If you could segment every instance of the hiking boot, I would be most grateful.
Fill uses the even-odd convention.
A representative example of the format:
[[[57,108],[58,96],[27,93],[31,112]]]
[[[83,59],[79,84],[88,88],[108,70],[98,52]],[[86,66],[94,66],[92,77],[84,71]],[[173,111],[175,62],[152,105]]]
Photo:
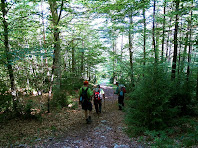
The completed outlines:
[[[91,117],[90,115],[88,118],[89,123],[91,123],[92,122]]]
[[[87,117],[86,122],[86,124],[89,124],[89,121]]]

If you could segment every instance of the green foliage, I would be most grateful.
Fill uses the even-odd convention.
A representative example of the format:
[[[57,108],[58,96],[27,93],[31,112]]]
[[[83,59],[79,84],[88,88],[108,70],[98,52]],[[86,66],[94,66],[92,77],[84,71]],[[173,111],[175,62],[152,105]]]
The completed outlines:
[[[59,108],[65,107],[67,104],[67,95],[65,91],[59,90],[55,90],[53,96],[53,98],[50,103],[52,107]]]
[[[2,81],[0,81],[0,99],[1,97],[0,102],[0,112],[8,110],[11,106],[12,96],[9,92],[8,94],[8,88],[4,82]]]
[[[177,107],[179,112],[178,112],[180,116],[185,115],[194,115],[196,110],[194,110],[197,103],[196,104],[196,100],[192,99],[194,98],[193,95],[195,85],[195,81],[194,83],[192,78],[188,81],[187,81],[185,76],[182,76],[184,77],[176,80],[175,79],[174,86],[176,86],[172,88],[172,97],[170,101],[171,106],[173,107]]]
[[[178,125],[174,125],[173,127],[169,127],[168,129],[157,131],[156,130],[148,131],[144,132],[144,135],[147,137],[145,138],[140,138],[139,142],[143,142],[147,144],[147,146],[152,147],[191,147],[196,145],[198,141],[198,128],[197,121],[192,119],[193,118],[182,118],[177,120],[178,124],[177,122]]]
[[[175,108],[170,108],[169,103],[169,101],[171,97],[171,86],[170,75],[167,74],[164,67],[159,65],[148,65],[145,69],[145,74],[134,91],[130,94],[129,95],[130,99],[127,103],[128,105],[126,111],[126,123],[127,123],[129,128],[128,128],[131,133],[135,134],[143,132],[146,130],[157,130],[165,128],[171,121],[176,114],[176,112]]]

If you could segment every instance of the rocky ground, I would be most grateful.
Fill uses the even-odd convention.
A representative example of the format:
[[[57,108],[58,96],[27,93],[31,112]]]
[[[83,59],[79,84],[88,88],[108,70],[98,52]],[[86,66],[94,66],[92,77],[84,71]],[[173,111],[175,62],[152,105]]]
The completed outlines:
[[[124,119],[124,114],[122,111],[118,110],[117,101],[117,96],[113,94],[113,89],[109,87],[103,86],[101,87],[105,90],[106,97],[105,106],[103,101],[103,108],[102,113],[98,116],[93,109],[93,113],[92,118],[93,122],[90,124],[86,124],[85,119],[82,117],[75,121],[71,127],[62,135],[57,138],[49,138],[43,141],[38,144],[34,145],[34,147],[40,147],[55,148],[53,147],[62,148],[142,148],[143,146],[138,143],[136,139],[135,139],[130,138],[126,135],[125,130],[126,127],[123,121]],[[79,110],[81,110],[80,107],[79,105]],[[82,113],[81,116],[83,115]]]

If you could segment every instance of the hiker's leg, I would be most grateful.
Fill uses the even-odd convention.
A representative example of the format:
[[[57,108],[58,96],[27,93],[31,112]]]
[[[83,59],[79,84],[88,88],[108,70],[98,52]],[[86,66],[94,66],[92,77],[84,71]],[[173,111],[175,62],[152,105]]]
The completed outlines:
[[[123,95],[123,99],[122,104],[124,108],[124,97]]]
[[[92,103],[90,101],[89,104],[88,108],[89,112],[87,113],[89,113],[88,118],[88,123],[91,123],[92,122],[91,118],[92,112]]]
[[[85,110],[85,119],[89,118],[88,117],[87,110]]]
[[[94,102],[96,113],[98,113],[98,104],[97,100],[94,100]]]
[[[119,110],[123,109],[122,108],[122,100],[121,96],[118,96],[118,100]]]
[[[122,95],[121,100],[121,105],[123,109],[124,106],[124,97]]]
[[[99,103],[99,112],[101,113],[102,104],[102,100],[100,100]]]
[[[88,116],[91,116],[92,115],[92,111],[88,111]]]

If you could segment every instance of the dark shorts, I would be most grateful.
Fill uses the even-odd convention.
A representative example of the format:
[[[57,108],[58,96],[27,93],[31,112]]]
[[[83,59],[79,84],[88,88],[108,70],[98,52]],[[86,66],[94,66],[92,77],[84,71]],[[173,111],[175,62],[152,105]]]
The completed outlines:
[[[82,102],[82,108],[83,110],[87,110],[92,111],[92,105],[91,101],[86,101]]]

